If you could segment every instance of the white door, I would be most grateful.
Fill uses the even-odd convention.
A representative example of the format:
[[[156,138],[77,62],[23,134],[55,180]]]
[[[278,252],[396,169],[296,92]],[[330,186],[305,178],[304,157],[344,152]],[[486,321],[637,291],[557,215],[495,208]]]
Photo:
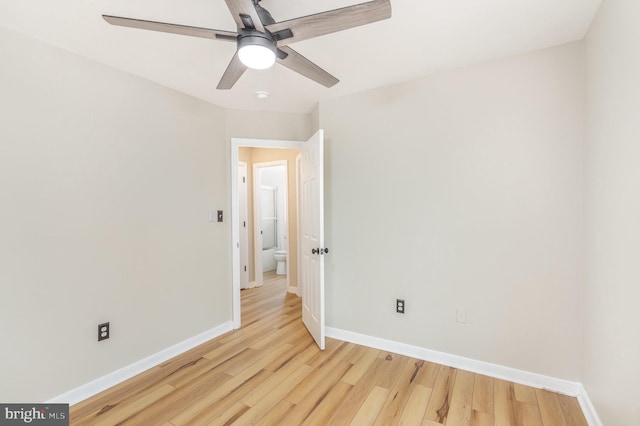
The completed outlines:
[[[325,347],[324,298],[324,256],[328,251],[324,246],[323,165],[323,131],[321,129],[304,144],[301,155],[300,186],[301,203],[300,222],[302,293],[302,316],[303,322],[322,351]]]
[[[247,199],[248,195],[247,168],[247,164],[243,162],[238,162],[238,195],[239,231],[240,266],[240,289],[246,289],[249,285],[249,267],[248,262],[249,258],[248,237],[248,218]]]

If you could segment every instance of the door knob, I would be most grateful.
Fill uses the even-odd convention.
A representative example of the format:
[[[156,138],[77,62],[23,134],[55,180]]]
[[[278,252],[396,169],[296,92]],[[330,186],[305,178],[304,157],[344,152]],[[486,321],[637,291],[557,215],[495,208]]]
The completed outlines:
[[[312,254],[320,254],[320,249],[313,248],[312,250]]]
[[[320,254],[325,254],[329,253],[329,249],[327,248],[322,248],[324,249],[320,249]]]

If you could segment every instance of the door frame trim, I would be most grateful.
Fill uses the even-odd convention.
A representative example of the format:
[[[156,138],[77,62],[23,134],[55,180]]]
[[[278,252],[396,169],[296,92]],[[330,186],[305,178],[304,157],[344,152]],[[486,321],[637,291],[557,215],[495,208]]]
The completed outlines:
[[[229,167],[231,174],[231,238],[232,260],[232,321],[234,329],[239,329],[241,325],[240,281],[239,272],[240,259],[239,246],[239,224],[237,174],[237,166],[239,149],[240,147],[261,148],[286,149],[302,149],[304,141],[279,140],[240,138],[231,138],[231,151]]]
[[[248,165],[246,162],[236,161],[237,169],[244,167],[245,180],[244,207],[244,212],[240,205],[240,192],[238,192],[238,214],[241,214],[246,217],[246,221],[248,226],[248,199],[249,193],[248,189],[249,185],[249,174]],[[249,258],[249,237],[248,239],[249,231],[245,225],[245,232],[242,234],[242,227],[240,227],[240,220],[238,220],[239,233],[238,242],[243,242],[247,247],[247,251],[246,280],[247,288],[251,288],[251,283],[249,279],[250,273],[251,272]],[[240,276],[242,281],[243,271],[240,271]],[[241,260],[241,254],[239,254],[239,260]],[[240,283],[240,288],[242,288],[242,282]],[[235,177],[238,179],[239,175]],[[238,180],[237,184],[240,184]],[[240,264],[238,269],[240,270]]]

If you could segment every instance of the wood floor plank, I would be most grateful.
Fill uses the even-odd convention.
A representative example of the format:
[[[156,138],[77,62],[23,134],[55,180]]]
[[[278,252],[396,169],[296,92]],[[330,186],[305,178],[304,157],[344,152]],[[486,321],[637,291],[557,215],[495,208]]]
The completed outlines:
[[[354,364],[359,361],[361,357],[367,353],[368,353],[371,348],[369,348],[362,346],[357,346],[351,351],[350,352],[346,358],[345,356],[345,361]]]
[[[537,389],[535,390],[539,406],[542,421],[544,426],[567,426],[567,424],[559,401],[556,394],[542,389]]]
[[[584,415],[576,398],[574,398],[561,394],[557,394],[557,397],[565,417],[566,422],[568,426],[587,426],[588,424]]]
[[[81,424],[85,418],[94,418],[99,413],[103,413],[126,402],[128,400],[138,397],[151,388],[160,384],[160,381],[166,378],[168,374],[167,372],[156,368],[148,370],[130,379],[100,393],[89,399],[74,405],[70,411],[70,421],[76,424]]]
[[[380,386],[375,386],[371,391],[349,424],[353,426],[366,425],[374,424],[373,423],[378,416],[384,402],[387,398],[389,394],[389,390]]]
[[[326,339],[324,351],[317,351],[319,352],[306,363],[312,367],[318,368],[330,361],[334,353],[334,352],[347,345],[347,342],[337,340],[333,339]]]
[[[214,420],[218,417],[228,413],[232,406],[242,402],[242,398],[274,374],[263,369],[256,374],[245,381],[242,385],[235,388],[223,397],[217,399],[200,411],[194,414],[193,418],[187,424],[205,424]],[[237,417],[243,413],[236,413]]]
[[[215,369],[219,362],[210,360],[205,358],[200,358],[197,360],[191,362],[180,367],[175,371],[170,373],[163,381],[173,386],[178,389],[202,378],[207,376],[211,371],[221,372],[221,370],[215,370]]]
[[[315,379],[308,380],[315,383],[310,389],[307,382],[303,388],[306,393],[300,398],[295,398],[299,401],[283,420],[284,424],[298,425],[303,423],[320,405],[327,397],[331,390],[335,387],[342,377],[351,367],[351,364],[341,360]],[[291,394],[287,397],[291,402]]]
[[[273,425],[344,425],[350,423],[368,425],[422,424],[426,426],[501,425],[583,426],[587,424],[576,399],[383,351],[328,338],[325,351],[320,351],[301,322],[301,303],[297,296],[286,293],[286,279],[272,273],[265,274],[264,287],[242,291],[242,329],[224,334],[70,408],[72,425],[161,425],[165,426],[250,424]]]
[[[424,363],[411,358],[407,358],[398,375],[398,379],[391,388],[389,396],[385,402],[378,417],[375,421],[375,426],[384,426],[398,423],[404,408],[415,385],[415,378],[419,370]]]
[[[338,406],[339,406],[344,399],[346,394],[351,390],[352,386],[340,380],[331,388],[306,418],[302,424],[303,425],[326,425]]]
[[[315,342],[310,334],[306,328],[300,326],[299,322],[300,320],[298,317],[296,325],[297,330],[285,336],[282,343],[301,344],[315,344]],[[317,352],[320,352],[319,347]]]
[[[205,396],[212,388],[219,386],[232,377],[225,373],[214,369],[207,372],[183,386],[178,388],[173,392],[150,405],[143,411],[138,413],[129,419],[133,423],[146,424],[158,424],[169,419],[178,413],[193,401]]]
[[[223,362],[241,352],[247,348],[248,346],[244,338],[242,339],[237,339],[216,347],[211,350],[203,355],[203,359],[204,358],[211,361],[217,361],[217,363]]]
[[[333,377],[337,374],[335,370],[339,366],[341,372],[335,381],[341,378],[343,374],[347,372],[351,366],[348,362],[344,361],[344,357],[353,349],[354,345],[345,343],[332,353],[326,360],[327,362],[321,364],[315,367],[313,371],[305,381],[292,388],[285,398],[294,404],[298,405],[315,389],[317,390],[318,383],[322,382],[327,380],[327,376]]]
[[[218,426],[229,425],[235,423],[238,419],[240,417],[248,411],[251,408],[241,402],[236,402],[230,406],[218,416],[213,419],[207,423],[206,422],[207,426]]]
[[[357,412],[360,406],[364,401],[375,384],[381,373],[382,364],[385,360],[377,358],[370,366],[366,374],[361,377],[348,393],[329,421],[329,424],[348,424]]]
[[[303,367],[309,372],[313,371],[312,367],[305,364],[306,360],[312,356],[315,351],[315,347],[309,346],[301,351],[298,347],[298,356],[276,371],[270,377],[255,388],[245,396],[242,399],[243,403],[251,407],[257,404],[260,400],[283,382],[289,378]],[[299,383],[297,382],[294,384],[288,383],[292,388]],[[291,388],[287,389],[287,393],[291,392]]]
[[[488,413],[472,410],[471,421],[471,426],[494,426],[494,418],[493,413]]]
[[[228,413],[232,406],[242,402],[243,397],[261,383],[268,379],[273,373],[265,370],[261,370],[249,378],[245,382],[229,391],[228,388],[226,394],[204,404],[200,405],[199,409],[192,412],[186,421],[188,425],[195,425],[206,424],[213,421],[224,413]],[[178,420],[183,413],[185,405],[182,410],[170,418],[177,426],[185,422],[185,420]],[[218,392],[218,386],[209,390],[209,393]],[[185,406],[187,407],[198,404],[199,399]],[[236,415],[241,415],[241,412]]]
[[[430,398],[432,394],[432,389],[418,384],[414,386],[414,387],[401,414],[398,424],[401,425],[414,425],[421,424],[426,412]]]
[[[163,385],[139,398],[128,402],[110,411],[104,415],[97,418],[89,424],[97,426],[111,426],[120,423],[142,411],[154,402],[175,391],[175,388],[169,385]]]
[[[445,424],[449,414],[451,398],[457,370],[447,366],[441,366],[437,377],[425,416],[425,420],[443,424]]]
[[[472,409],[478,412],[489,414],[493,417],[494,407],[494,383],[493,378],[484,375],[476,374],[474,385]]]
[[[527,426],[541,426],[543,425],[539,409],[537,405],[534,405],[523,402],[517,401],[517,419],[518,425]]]
[[[286,354],[284,354],[282,358],[276,360],[265,367],[266,370],[276,372],[292,364],[296,364],[297,365],[302,362],[308,365],[308,360],[320,352],[321,352],[312,338],[307,339],[301,339],[297,342],[286,342],[293,345],[292,351]]]
[[[392,388],[398,379],[398,372],[401,371],[403,365],[408,358],[404,356],[386,352],[382,352],[381,356],[384,360],[381,370],[380,375],[376,381],[376,385],[389,390]]]
[[[253,364],[247,365],[246,369],[206,395],[206,396],[195,401],[189,406],[169,420],[178,426],[185,424],[195,418],[210,406],[220,399],[225,397],[245,382],[246,382],[261,371],[265,365],[271,362],[289,349],[290,345],[282,345],[262,358],[257,360]]]
[[[471,416],[472,412],[475,377],[474,373],[462,370],[457,370],[456,377],[454,384],[447,423],[450,424],[462,426],[467,426],[471,424]]]
[[[535,389],[531,387],[516,383],[514,383],[514,387],[515,397],[517,401],[522,402],[536,406],[538,405],[537,397],[536,396]]]
[[[246,348],[232,357],[219,364],[216,368],[224,371],[231,376],[235,376],[242,373],[244,371],[250,366],[255,363],[255,360],[258,359],[268,352],[268,349],[264,348],[260,350],[247,347]]]
[[[282,342],[287,337],[296,332],[301,333],[299,332],[304,331],[300,329],[298,322],[293,321],[280,328],[274,328],[268,333],[263,336],[254,338],[251,342],[249,347],[255,349],[260,349],[272,346],[276,342]]]
[[[378,358],[379,351],[375,350],[373,351],[369,351],[358,360],[349,371],[341,380],[351,385],[355,385],[358,381],[366,372],[370,367],[373,362]]]
[[[415,378],[415,383],[433,389],[435,385],[438,375],[440,371],[440,365],[426,361],[418,361],[421,365]]]
[[[257,426],[264,426],[283,425],[282,420],[286,415],[290,411],[294,405],[288,401],[283,399],[279,401],[277,405],[270,410],[267,414],[256,423]]]
[[[302,364],[287,376],[279,383],[266,393],[256,402],[250,396],[246,397],[243,401],[246,405],[248,399],[255,404],[241,416],[237,419],[239,424],[255,424],[262,418],[282,400],[289,390],[305,378],[313,370],[309,366]]]
[[[496,426],[510,426],[517,425],[517,402],[515,395],[514,384],[500,379],[494,379],[494,421]]]

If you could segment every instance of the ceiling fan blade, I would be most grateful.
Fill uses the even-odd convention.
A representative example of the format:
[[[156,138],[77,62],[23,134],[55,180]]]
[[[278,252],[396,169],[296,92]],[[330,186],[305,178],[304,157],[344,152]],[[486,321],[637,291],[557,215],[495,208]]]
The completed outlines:
[[[285,53],[287,57],[281,57],[285,55],[278,55],[277,61],[284,66],[328,88],[332,87],[340,81],[337,78],[327,72],[294,50],[287,46],[283,46],[277,50]]]
[[[264,28],[252,0],[224,0],[234,19],[238,28],[255,29],[264,33]]]
[[[375,0],[355,5],[320,13],[275,23],[266,26],[277,41],[279,47],[304,40],[383,20],[391,17],[391,7],[390,0]]]
[[[238,34],[234,32],[182,25],[144,20],[129,18],[107,15],[102,15],[105,21],[113,25],[163,32],[211,39],[215,39],[225,41],[236,41]]]
[[[241,76],[243,75],[247,68],[240,60],[236,52],[224,73],[219,83],[218,84],[217,89],[222,90],[227,90],[231,89]]]

